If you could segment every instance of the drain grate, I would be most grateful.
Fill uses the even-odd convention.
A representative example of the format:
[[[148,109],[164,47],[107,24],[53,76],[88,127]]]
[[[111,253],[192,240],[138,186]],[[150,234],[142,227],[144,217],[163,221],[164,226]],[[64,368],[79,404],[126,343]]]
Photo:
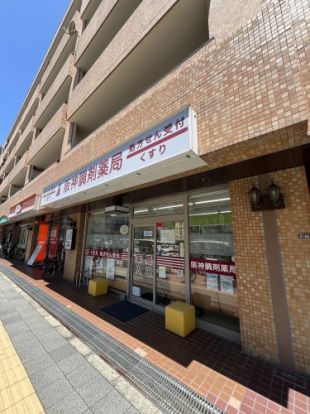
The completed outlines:
[[[96,351],[123,375],[127,378],[164,412],[174,414],[220,414],[224,412],[222,411],[194,392],[189,388],[130,349],[113,338],[98,329],[93,325],[86,321],[30,283],[16,276],[14,272],[0,265],[0,270],[16,284],[32,297],[78,336],[83,339]]]

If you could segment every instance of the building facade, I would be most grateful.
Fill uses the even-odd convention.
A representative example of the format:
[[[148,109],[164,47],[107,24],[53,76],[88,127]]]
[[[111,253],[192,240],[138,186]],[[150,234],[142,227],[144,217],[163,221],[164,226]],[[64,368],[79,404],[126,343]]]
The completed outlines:
[[[95,277],[106,277],[111,289],[160,312],[173,299],[195,304],[198,326],[241,344],[244,350],[302,372],[310,373],[310,239],[309,161],[310,5],[308,0],[164,0],[72,0],[5,143],[0,157],[0,184],[2,239],[13,242],[25,251],[25,261],[41,263],[48,258],[59,257],[63,265],[63,278],[82,284]]]

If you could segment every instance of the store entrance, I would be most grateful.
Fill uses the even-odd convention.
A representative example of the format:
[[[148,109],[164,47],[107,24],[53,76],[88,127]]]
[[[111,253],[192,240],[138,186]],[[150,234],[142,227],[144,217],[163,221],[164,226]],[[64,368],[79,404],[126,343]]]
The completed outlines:
[[[132,242],[131,281],[131,297],[142,302],[159,306],[165,306],[173,300],[180,300],[185,301],[186,288],[185,285],[185,245],[184,222],[183,216],[175,216],[171,217],[155,217],[151,219],[143,220],[135,220],[132,229]]]

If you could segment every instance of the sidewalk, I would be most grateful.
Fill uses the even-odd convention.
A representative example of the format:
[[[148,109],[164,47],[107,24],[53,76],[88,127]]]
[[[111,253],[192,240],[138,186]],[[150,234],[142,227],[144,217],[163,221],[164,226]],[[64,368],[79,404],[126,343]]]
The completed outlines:
[[[137,391],[114,370],[39,305],[9,280],[1,274],[0,281],[0,412],[6,413],[37,414],[44,412],[49,413],[73,414],[86,413],[132,414],[145,413],[159,413],[158,409]]]
[[[104,316],[93,300],[71,287],[71,291],[66,287],[62,288],[48,284],[37,275],[28,275],[12,267],[9,263],[2,260],[1,264],[23,280],[28,282],[96,327],[127,346],[153,364],[173,376],[209,401],[228,413],[258,414],[265,413],[298,413],[305,414],[310,411],[309,396],[309,377],[286,371],[273,364],[243,353],[238,346],[219,338],[198,329],[186,339],[180,338],[164,330],[163,316],[149,312],[126,323],[121,323],[111,318]]]

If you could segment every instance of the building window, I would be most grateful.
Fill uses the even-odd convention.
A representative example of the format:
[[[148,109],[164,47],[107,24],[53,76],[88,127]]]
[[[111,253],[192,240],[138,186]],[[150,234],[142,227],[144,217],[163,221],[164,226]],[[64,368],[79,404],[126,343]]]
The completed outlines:
[[[189,197],[189,241],[190,259],[189,257],[191,288],[191,299],[197,310],[199,316],[208,322],[218,324],[230,329],[238,330],[238,310],[237,287],[237,279],[235,271],[234,252],[229,194],[227,189],[218,189],[212,191],[193,195]]]
[[[107,214],[102,211],[92,211],[89,215],[88,219],[84,261],[84,278],[90,279],[91,278],[102,277],[108,280],[109,286],[121,291],[127,292],[127,275],[128,261],[129,239],[129,214],[111,213]]]

